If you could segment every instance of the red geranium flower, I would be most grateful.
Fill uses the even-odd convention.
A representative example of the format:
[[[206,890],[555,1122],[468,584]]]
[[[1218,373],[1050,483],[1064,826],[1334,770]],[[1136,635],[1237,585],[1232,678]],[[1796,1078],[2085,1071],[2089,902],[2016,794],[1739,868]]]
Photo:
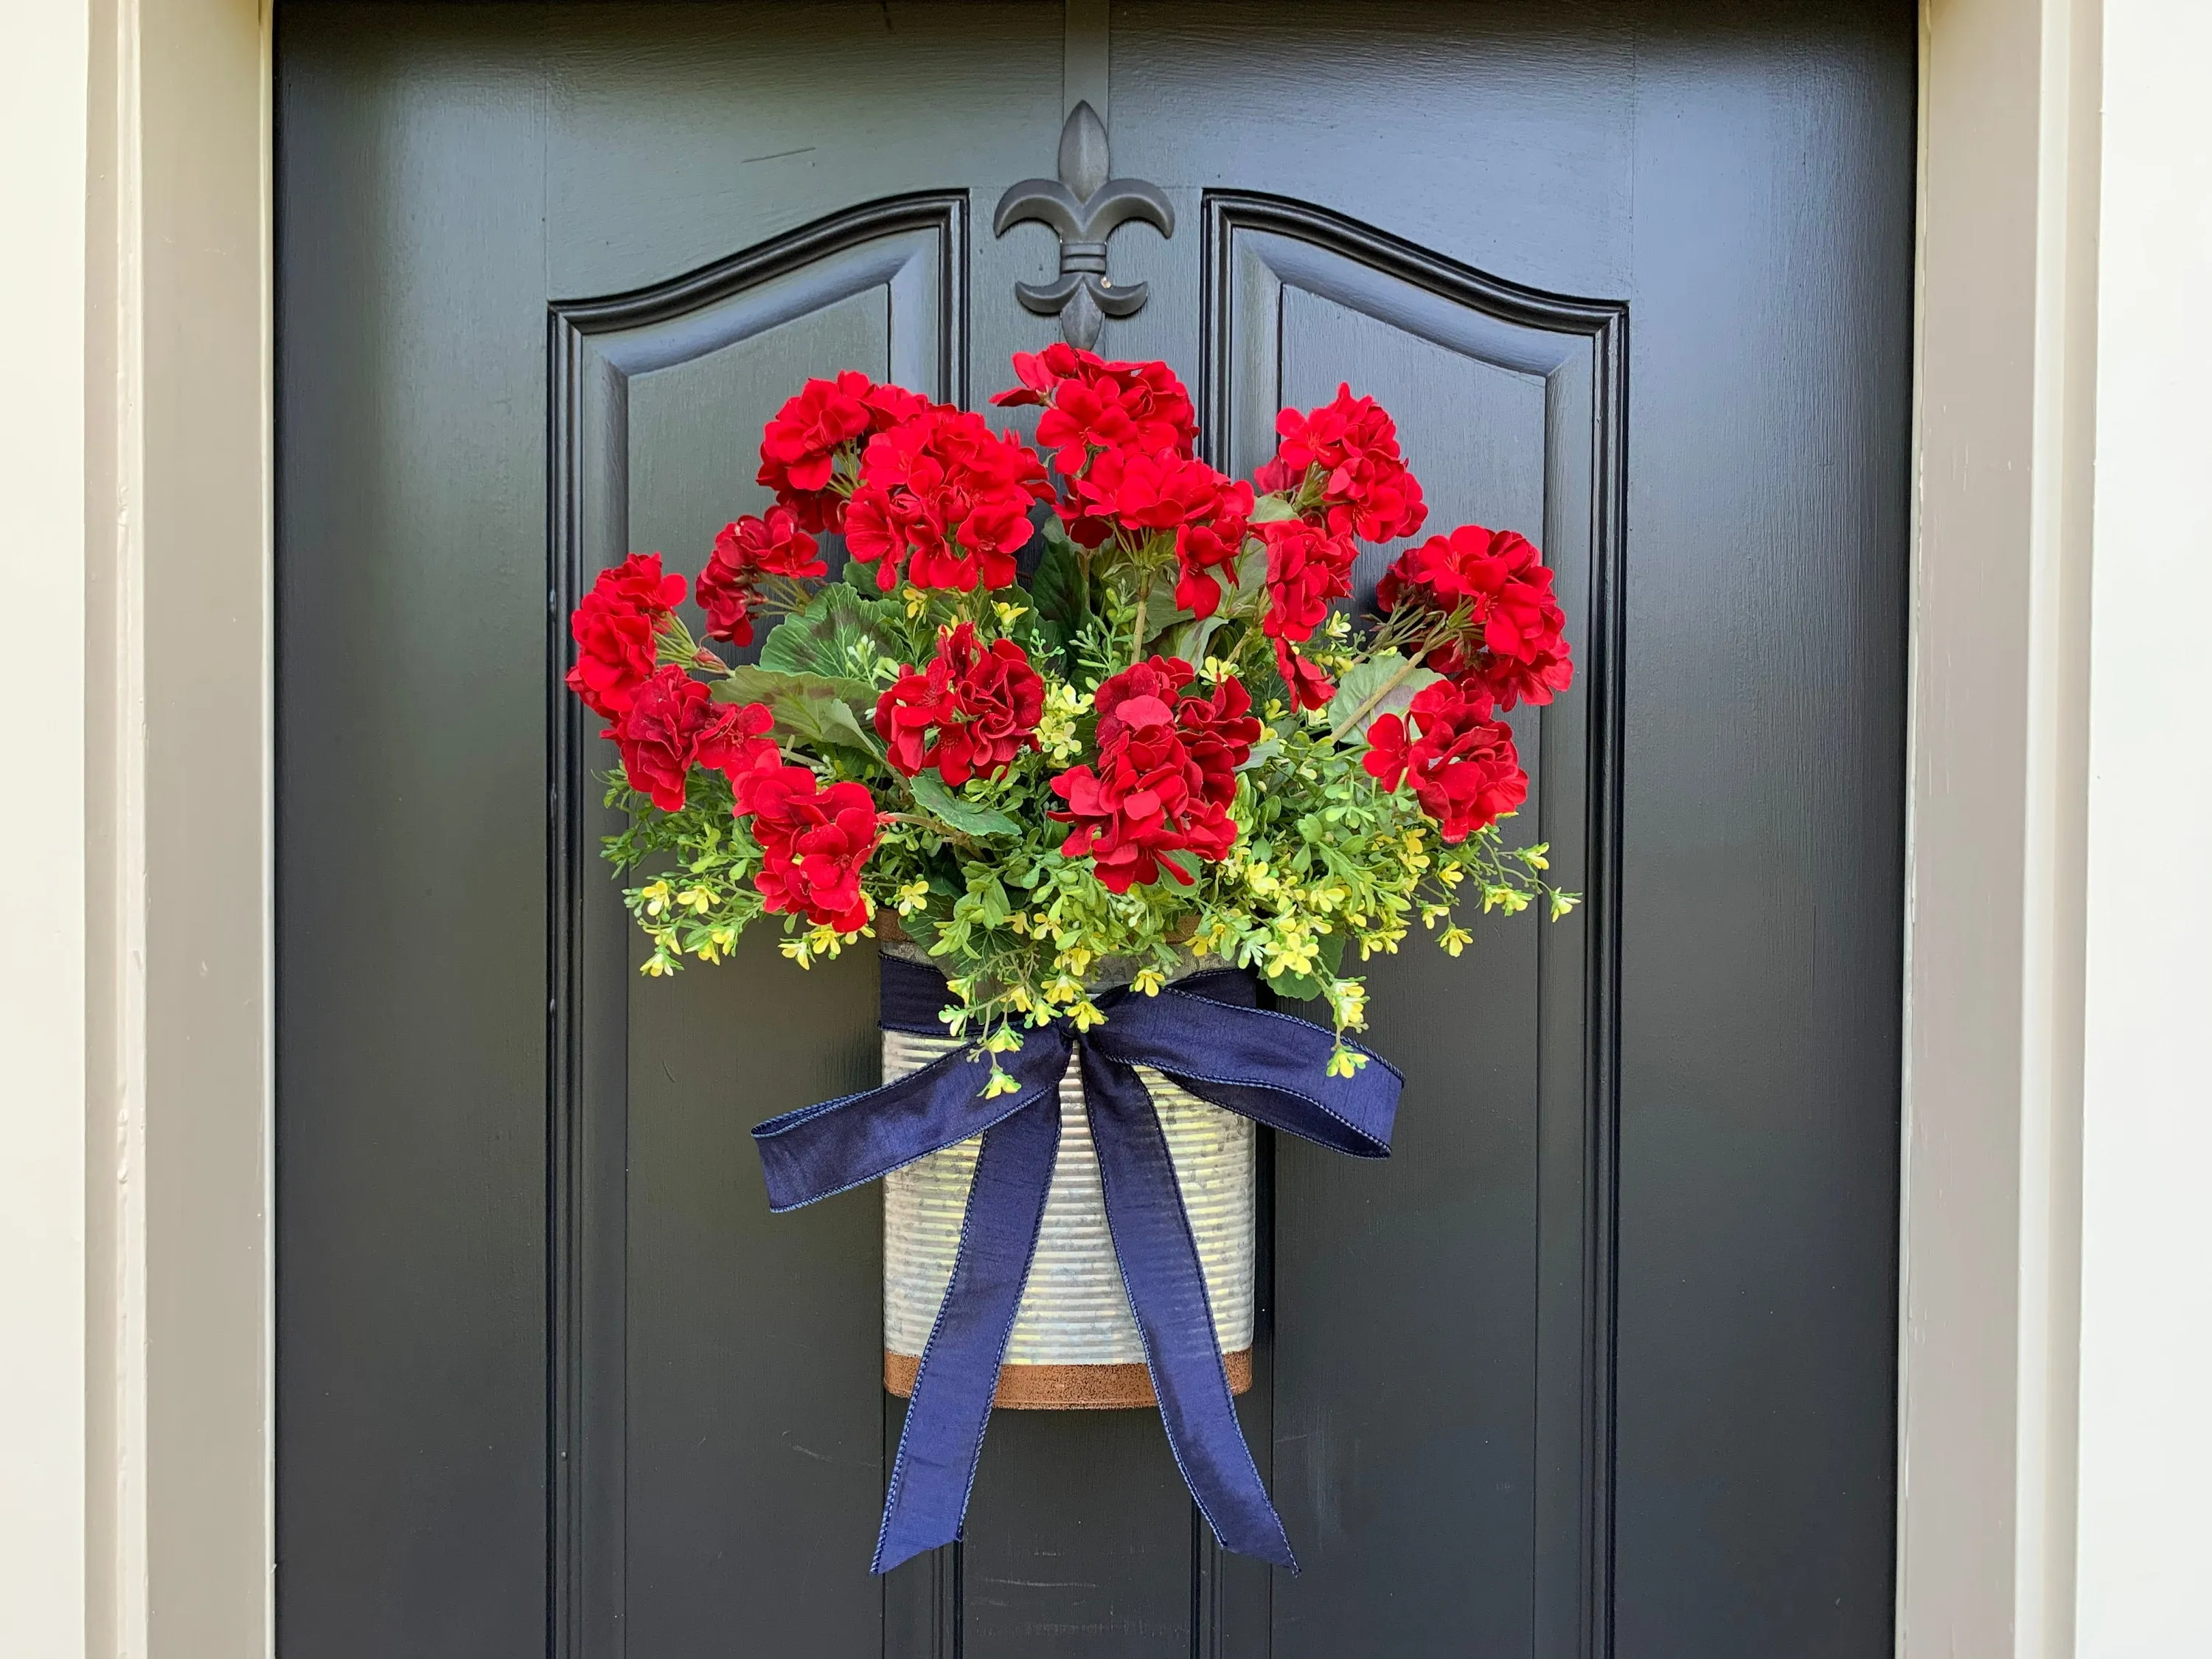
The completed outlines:
[[[817,541],[800,526],[794,511],[779,503],[770,507],[763,516],[747,515],[724,527],[715,538],[714,556],[749,579],[765,574],[802,580],[826,575],[826,562],[820,557]]]
[[[707,636],[744,646],[750,643],[753,632],[750,617],[753,587],[763,574],[802,580],[828,574],[815,538],[801,528],[796,511],[780,502],[770,507],[764,516],[748,515],[724,527],[716,537],[708,563],[697,580],[695,593],[708,616]]]
[[[1027,514],[1033,501],[1050,496],[1042,461],[1017,439],[992,432],[978,415],[943,406],[933,407],[870,440],[862,458],[860,479],[844,523],[848,550],[855,559],[876,565],[878,586],[888,592],[903,580],[924,589],[1003,588],[1015,578],[1014,555],[1030,536]]]
[[[1249,694],[1232,678],[1216,689],[1212,699],[1176,697],[1194,676],[1188,661],[1156,656],[1104,682],[1093,699],[1099,714],[1097,763],[1076,766],[1054,780],[1051,787],[1068,805],[1048,816],[1073,826],[1061,850],[1069,858],[1089,856],[1102,883],[1116,894],[1157,880],[1163,867],[1184,885],[1194,876],[1167,854],[1185,850],[1214,861],[1231,851],[1237,831],[1225,808],[1235,792],[1234,769],[1247,758],[1260,726],[1247,716]]]
[[[1261,732],[1261,723],[1249,714],[1252,701],[1244,685],[1232,676],[1218,684],[1211,697],[1187,696],[1176,705],[1176,717],[1187,750],[1200,775],[1200,792],[1205,799],[1224,810],[1234,800],[1237,769],[1246,763]]]
[[[725,772],[734,781],[776,751],[776,745],[765,737],[774,718],[765,704],[714,704],[708,686],[690,677],[680,665],[663,665],[635,690],[629,708],[601,735],[617,741],[629,786],[648,797],[662,811],[675,812],[684,808],[689,771],[694,763]]]
[[[577,659],[565,682],[594,713],[611,720],[627,709],[635,691],[654,672],[658,635],[672,611],[684,598],[685,580],[680,574],[661,573],[659,554],[630,555],[622,565],[604,570],[572,615],[572,634],[580,647]]]
[[[927,407],[927,399],[899,386],[876,384],[857,371],[847,370],[832,380],[809,380],[797,394],[786,402],[764,428],[757,482],[775,490],[779,502],[792,511],[804,530],[841,529],[846,502],[831,486],[839,451],[854,449],[869,434],[882,431]]]
[[[860,888],[860,872],[877,841],[878,812],[865,785],[844,781],[822,789],[815,774],[805,767],[785,766],[748,774],[744,805],[764,861],[755,879],[767,911],[803,915],[811,922],[849,933],[866,925],[870,913]]]
[[[1295,708],[1304,710],[1323,707],[1335,696],[1336,686],[1318,665],[1297,653],[1284,640],[1273,641],[1276,665]]]
[[[749,580],[743,572],[723,560],[718,554],[712,555],[695,583],[696,596],[707,616],[706,637],[744,647],[751,644],[754,635],[750,609],[754,596]]]
[[[1295,494],[1312,471],[1319,468],[1321,498],[1330,531],[1340,536],[1354,534],[1377,543],[1417,533],[1427,516],[1419,486],[1400,453],[1394,422],[1371,398],[1354,398],[1342,383],[1333,402],[1308,412],[1280,410],[1276,425],[1281,441],[1276,456],[1256,475],[1260,489],[1269,493]]]
[[[1184,524],[1176,530],[1178,580],[1176,591],[1176,605],[1203,619],[1212,615],[1219,605],[1224,578],[1232,586],[1237,583],[1237,562],[1249,531],[1249,517],[1255,502],[1250,484],[1239,481],[1224,489],[1207,521]]]
[[[1146,532],[1169,531],[1224,517],[1241,519],[1249,515],[1250,486],[1234,483],[1203,462],[1170,453],[1151,453],[1133,448],[1115,447],[1097,453],[1086,473],[1070,483],[1069,500],[1058,507],[1073,538],[1085,546],[1099,546],[1120,527]]]
[[[1057,343],[1041,353],[1015,353],[1012,362],[1022,385],[995,395],[993,402],[1000,406],[1045,405],[1037,429],[1038,447],[1051,452],[1054,469],[1068,476],[1082,472],[1095,450],[1119,447],[1146,453],[1191,453],[1196,434],[1195,413],[1186,389],[1164,362],[1110,362],[1085,349]]]
[[[628,708],[602,736],[611,737],[619,745],[625,777],[632,788],[648,796],[655,806],[666,812],[680,811],[685,804],[685,787],[699,732],[708,715],[708,687],[689,676],[682,667],[672,664],[662,665],[635,690]]]
[[[1268,637],[1294,642],[1307,640],[1326,618],[1331,600],[1351,592],[1351,571],[1357,550],[1349,538],[1331,534],[1307,520],[1294,519],[1264,523],[1255,528],[1267,548],[1267,583],[1270,604],[1263,621],[1263,631]]]
[[[1407,717],[1388,714],[1371,722],[1363,767],[1389,790],[1409,781],[1424,812],[1438,823],[1443,841],[1455,844],[1522,805],[1528,786],[1507,725],[1490,719],[1490,702],[1481,691],[1446,680],[1430,684],[1413,698]],[[1419,736],[1409,737],[1409,723]]]
[[[957,789],[974,776],[995,776],[1024,749],[1036,747],[1035,730],[1045,701],[1043,683],[1018,645],[1005,638],[983,646],[972,623],[965,622],[940,633],[938,655],[923,672],[909,665],[878,700],[873,720],[894,768],[910,777],[934,765],[945,785]]]
[[[749,787],[748,779],[765,769],[773,769],[781,763],[780,750],[770,732],[775,720],[770,707],[763,703],[715,703],[698,732],[693,758],[699,766],[723,772],[731,781],[740,803],[737,811],[749,810],[742,804]]]
[[[1171,706],[1196,673],[1191,664],[1182,659],[1155,655],[1103,681],[1094,694],[1093,708],[1097,716],[1097,739],[1102,746],[1131,726],[1146,728],[1166,723],[1173,718]]]
[[[1572,684],[1572,662],[1564,635],[1565,616],[1553,592],[1553,575],[1535,547],[1516,532],[1468,525],[1428,540],[1396,560],[1377,587],[1376,607],[1385,617],[1408,604],[1444,612],[1465,604],[1469,611],[1470,635],[1431,652],[1427,661],[1442,673],[1476,682],[1499,707],[1510,709],[1520,702],[1544,704]]]

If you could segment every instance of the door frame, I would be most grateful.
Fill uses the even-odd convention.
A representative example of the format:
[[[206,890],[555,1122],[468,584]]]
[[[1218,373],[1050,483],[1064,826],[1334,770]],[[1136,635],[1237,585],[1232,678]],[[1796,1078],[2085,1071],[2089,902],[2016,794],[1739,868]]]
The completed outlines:
[[[52,99],[55,150],[86,184],[80,214],[56,233],[82,239],[81,307],[35,286],[51,273],[9,274],[20,314],[83,320],[82,359],[34,370],[85,416],[79,462],[52,498],[82,535],[84,630],[15,643],[49,686],[81,686],[53,775],[82,769],[82,799],[20,832],[34,839],[18,864],[84,872],[80,975],[42,944],[0,964],[13,1015],[55,1063],[36,1073],[88,1103],[82,1136],[0,1130],[12,1154],[10,1192],[25,1224],[77,1241],[38,1282],[74,1314],[37,1326],[36,1363],[80,1381],[84,1457],[25,1467],[39,1509],[74,1566],[57,1578],[50,1548],[20,1566],[21,1605],[76,1635],[42,1651],[270,1652],[273,1643],[272,1258],[273,707],[270,0],[53,0],[62,26],[31,41]],[[1898,1649],[1900,1654],[2063,1655],[2072,1652],[2088,666],[2103,0],[1922,0],[1903,1147]]]

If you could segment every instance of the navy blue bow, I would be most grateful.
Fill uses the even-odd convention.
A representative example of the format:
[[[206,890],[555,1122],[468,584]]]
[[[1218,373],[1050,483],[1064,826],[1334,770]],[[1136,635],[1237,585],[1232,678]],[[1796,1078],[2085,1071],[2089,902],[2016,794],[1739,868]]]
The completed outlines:
[[[1402,1078],[1378,1056],[1349,1079],[1327,1075],[1334,1035],[1304,1018],[1260,1009],[1250,975],[1218,969],[1188,977],[1151,997],[1122,989],[1095,999],[1107,1023],[1080,1035],[1064,1019],[1029,1031],[1019,1051],[1000,1058],[1018,1091],[984,1099],[992,1057],[964,1047],[891,1084],[778,1116],[754,1128],[774,1211],[793,1209],[872,1180],[929,1153],[982,1133],[954,1271],[921,1362],[887,1497],[872,1571],[879,1572],[958,1537],[1005,1352],[1038,1237],[1060,1137],[1059,1085],[1072,1054],[1079,1055],[1088,1120],[1098,1158],[1109,1226],[1170,1446],[1195,1502],[1224,1547],[1296,1570],[1290,1546],[1237,1425],[1194,1238],[1162,1128],[1136,1066],[1153,1067],[1200,1098],[1273,1127],[1360,1158],[1386,1157]],[[940,1036],[948,988],[934,969],[888,957],[883,960],[882,1026]]]

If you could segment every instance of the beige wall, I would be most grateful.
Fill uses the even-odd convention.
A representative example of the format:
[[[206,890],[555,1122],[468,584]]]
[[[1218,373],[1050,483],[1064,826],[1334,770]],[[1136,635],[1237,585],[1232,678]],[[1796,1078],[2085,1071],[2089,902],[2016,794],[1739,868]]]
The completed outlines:
[[[2088,732],[2087,984],[2083,1132],[2078,1651],[2084,1659],[2172,1659],[2212,1651],[2205,1587],[2212,1577],[2212,519],[2206,497],[2212,477],[2212,337],[2191,315],[2212,289],[2212,10],[2205,0],[2107,0],[2104,49],[2092,702]]]
[[[2212,1262],[2206,1086],[2193,1042],[2212,1000],[2203,705],[2212,566],[2194,483],[2206,469],[2206,337],[2186,317],[2208,282],[2209,7],[2202,0],[1927,0],[1913,721],[1899,1649],[1917,1659],[2156,1659],[2212,1650],[2212,1616],[2192,1590],[2212,1550],[2212,1440],[2199,1425]],[[267,1164],[269,1090],[266,34],[252,0],[39,0],[11,10],[0,71],[0,210],[12,234],[0,289],[21,325],[0,430],[18,778],[0,833],[0,1273],[9,1322],[0,1390],[9,1475],[0,1482],[0,1659],[94,1653],[217,1659],[266,1652],[270,1638]]]
[[[86,1340],[84,1204],[87,1115],[82,899],[85,849],[84,358],[86,192],[82,161],[88,81],[88,16],[82,0],[12,11],[0,75],[0,218],[9,231],[0,292],[18,325],[10,387],[0,401],[0,488],[8,504],[0,560],[11,683],[10,782],[0,818],[0,1248],[1,1316],[0,1423],[9,1430],[8,1474],[0,1480],[0,1656],[73,1655],[83,1648]]]

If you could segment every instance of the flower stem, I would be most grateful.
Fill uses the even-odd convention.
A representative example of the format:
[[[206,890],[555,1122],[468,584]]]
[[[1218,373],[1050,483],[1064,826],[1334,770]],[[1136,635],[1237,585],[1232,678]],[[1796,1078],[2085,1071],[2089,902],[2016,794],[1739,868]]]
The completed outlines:
[[[1432,646],[1425,643],[1419,651],[1416,652],[1381,686],[1361,703],[1350,719],[1340,730],[1349,732],[1355,732],[1368,716],[1387,696],[1401,684],[1419,665]]]
[[[972,849],[981,845],[975,839],[931,817],[921,814],[882,811],[878,811],[878,823],[913,824],[927,830],[959,846]]]

